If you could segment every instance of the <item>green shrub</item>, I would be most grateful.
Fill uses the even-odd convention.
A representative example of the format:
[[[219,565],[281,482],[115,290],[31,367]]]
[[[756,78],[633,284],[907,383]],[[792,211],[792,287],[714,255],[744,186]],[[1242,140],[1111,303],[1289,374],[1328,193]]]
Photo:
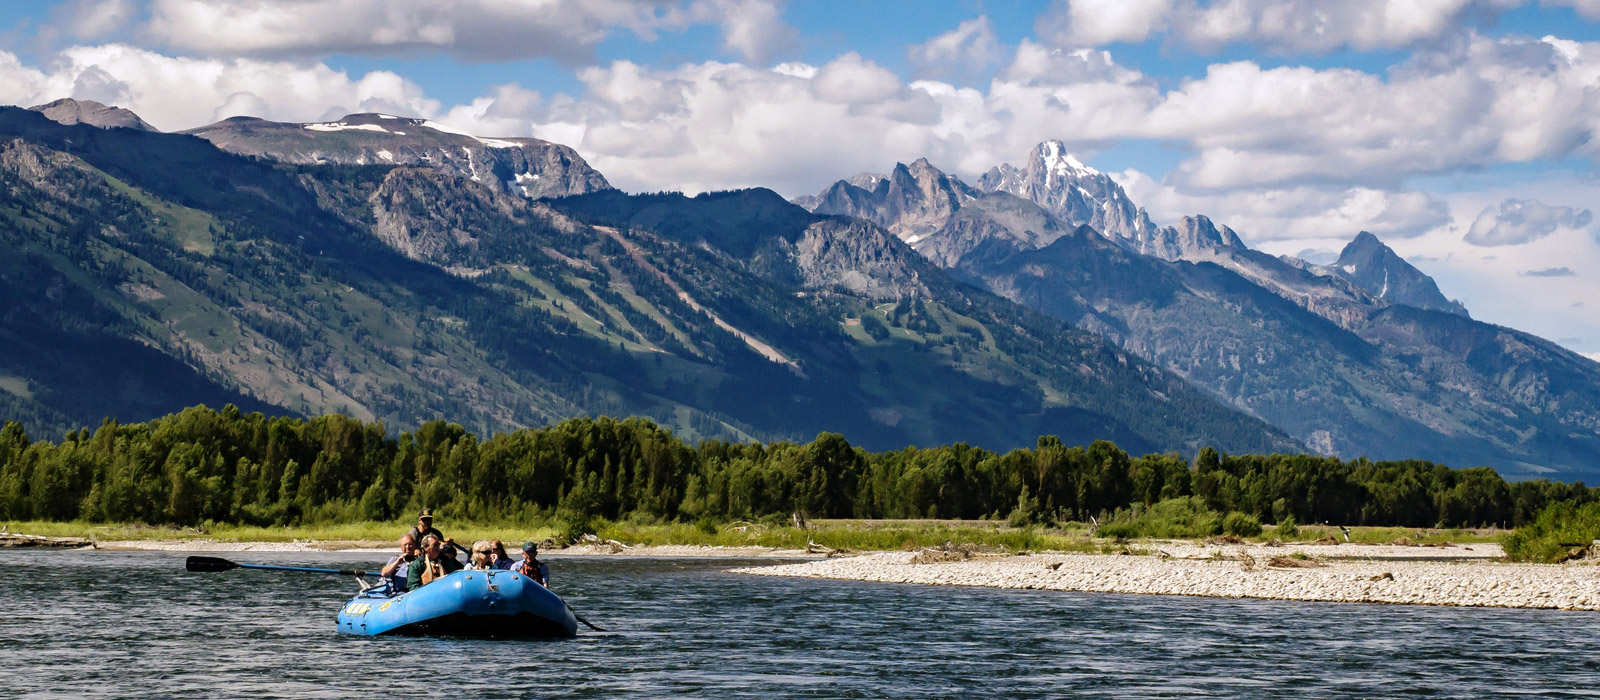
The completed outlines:
[[[592,518],[584,517],[574,517],[565,521],[560,528],[560,538],[569,543],[576,543],[586,534],[594,534],[599,528]]]
[[[1553,563],[1564,557],[1573,546],[1587,546],[1600,537],[1600,502],[1592,502],[1578,508],[1569,501],[1550,505],[1540,512],[1534,521],[1505,536],[1502,542],[1507,557],[1513,561]]]
[[[1278,521],[1276,533],[1279,539],[1287,541],[1296,538],[1300,537],[1300,532],[1296,522],[1292,515],[1284,517]]]
[[[1162,500],[1148,507],[1119,510],[1096,533],[1103,537],[1134,538],[1198,538],[1220,534],[1224,531],[1223,518],[1217,513],[1207,508],[1202,499],[1195,496]]]
[[[1225,534],[1241,537],[1254,537],[1260,535],[1263,530],[1261,523],[1255,516],[1235,511],[1227,514],[1222,520],[1222,529]]]
[[[1007,521],[1008,525],[1015,528],[1024,528],[1041,522],[1041,509],[1038,499],[1031,497],[1027,485],[1023,485],[1019,496],[1017,505],[1009,515]]]

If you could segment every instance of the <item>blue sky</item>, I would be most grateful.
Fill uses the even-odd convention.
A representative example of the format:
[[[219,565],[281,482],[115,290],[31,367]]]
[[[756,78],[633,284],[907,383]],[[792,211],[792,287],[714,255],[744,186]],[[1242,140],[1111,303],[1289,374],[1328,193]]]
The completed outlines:
[[[1059,138],[1081,159],[1116,178],[1162,224],[1199,212],[1234,227],[1249,244],[1270,252],[1326,260],[1359,230],[1371,230],[1426,271],[1479,318],[1527,329],[1600,358],[1600,297],[1600,240],[1587,213],[1600,193],[1595,167],[1600,138],[1600,0],[1057,0],[1050,2],[846,2],[823,0],[69,0],[0,4],[0,101],[27,105],[67,95],[127,106],[164,130],[186,129],[240,113],[287,121],[321,121],[361,110],[433,118],[487,136],[535,136],[572,145],[619,186],[632,190],[770,187],[788,196],[818,191],[835,179],[924,157],[948,172],[971,179],[1000,162],[1020,163],[1040,140]],[[1565,267],[1571,275],[1527,274]]]

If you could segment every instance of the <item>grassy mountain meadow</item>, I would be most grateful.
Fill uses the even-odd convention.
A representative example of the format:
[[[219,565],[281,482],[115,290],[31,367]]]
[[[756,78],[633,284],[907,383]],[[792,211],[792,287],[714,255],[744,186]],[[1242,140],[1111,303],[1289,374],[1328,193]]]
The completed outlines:
[[[1125,351],[1046,315],[957,281],[875,225],[811,214],[762,189],[702,195],[628,195],[605,188],[562,199],[534,200],[448,170],[408,165],[291,163],[228,153],[197,136],[58,124],[33,111],[0,108],[0,282],[7,304],[0,323],[0,410],[41,437],[110,417],[137,422],[198,403],[293,415],[339,413],[401,429],[444,417],[483,435],[598,414],[645,416],[688,440],[803,440],[833,430],[870,449],[963,442],[999,449],[1029,444],[1044,433],[1077,445],[1107,438],[1136,453],[1216,447],[1241,453],[1298,450],[1295,440]]]

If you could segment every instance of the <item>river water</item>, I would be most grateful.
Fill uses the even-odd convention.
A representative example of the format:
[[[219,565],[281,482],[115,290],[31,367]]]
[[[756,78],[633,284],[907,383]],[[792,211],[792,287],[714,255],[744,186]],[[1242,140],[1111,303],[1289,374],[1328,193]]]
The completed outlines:
[[[334,633],[334,616],[355,585],[345,577],[244,570],[199,575],[184,572],[182,553],[0,551],[0,696],[55,698],[98,697],[331,698],[382,695],[395,698],[752,697],[884,698],[1239,697],[1592,697],[1600,694],[1600,613],[1281,602],[910,586],[730,575],[721,570],[752,562],[735,560],[550,557],[553,588],[587,619],[611,630],[559,642],[353,637]],[[376,569],[382,557],[349,553],[238,553],[224,556],[241,562]]]

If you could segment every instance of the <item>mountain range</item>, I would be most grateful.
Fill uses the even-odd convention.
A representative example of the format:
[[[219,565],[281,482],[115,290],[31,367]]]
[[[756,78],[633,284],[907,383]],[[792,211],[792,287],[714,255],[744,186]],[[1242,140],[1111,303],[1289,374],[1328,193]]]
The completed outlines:
[[[1045,142],[1032,151],[1025,167],[998,165],[971,186],[923,161],[897,165],[888,176],[862,175],[837,182],[818,195],[796,200],[814,212],[857,217],[878,223],[958,278],[1103,337],[1191,382],[1230,404],[1281,428],[1316,452],[1347,457],[1430,458],[1456,464],[1489,464],[1508,474],[1591,472],[1600,448],[1600,365],[1533,335],[1472,320],[1462,304],[1445,298],[1434,282],[1370,233],[1358,233],[1334,264],[1323,266],[1251,250],[1233,230],[1198,215],[1171,225],[1157,228],[1112,179],[1069,156],[1060,142]]]
[[[130,112],[89,102],[59,101],[28,110],[0,107],[1,283],[10,302],[0,324],[0,410],[46,432],[115,417],[133,421],[200,401],[297,415],[339,411],[400,427],[443,416],[484,433],[593,413],[646,415],[691,439],[803,439],[834,430],[871,449],[963,441],[1003,450],[1052,433],[1075,445],[1105,437],[1132,451],[1310,451],[1347,457],[1428,458],[1458,466],[1491,465],[1510,477],[1594,475],[1600,456],[1600,365],[1529,334],[1480,322],[1374,236],[1360,233],[1331,266],[1266,255],[1203,215],[1158,227],[1113,179],[1073,158],[1059,141],[1040,144],[1023,167],[999,165],[970,185],[924,160],[846,179],[793,203],[764,188],[698,195],[632,195],[616,190],[572,148],[535,139],[478,137],[426,120],[363,113],[324,123],[293,124],[238,117],[175,135],[156,132]]]
[[[642,415],[667,425],[688,439],[805,440],[832,430],[874,450],[961,441],[1004,449],[1051,433],[1077,445],[1104,438],[1135,451],[1195,450],[1206,444],[1249,452],[1297,449],[1288,435],[1092,334],[959,281],[873,223],[810,213],[763,188],[701,195],[631,195],[617,191],[570,149],[530,139],[479,139],[416,120],[357,114],[327,124],[278,124],[238,118],[178,135],[92,121],[115,111],[82,104],[76,124],[61,124],[40,111],[0,107],[0,184],[8,192],[0,211],[0,282],[9,306],[0,321],[0,411],[44,431],[97,424],[105,416],[132,421],[199,402],[294,414],[341,412],[400,428],[443,417],[484,433],[590,414]],[[559,183],[559,198],[527,183]]]

